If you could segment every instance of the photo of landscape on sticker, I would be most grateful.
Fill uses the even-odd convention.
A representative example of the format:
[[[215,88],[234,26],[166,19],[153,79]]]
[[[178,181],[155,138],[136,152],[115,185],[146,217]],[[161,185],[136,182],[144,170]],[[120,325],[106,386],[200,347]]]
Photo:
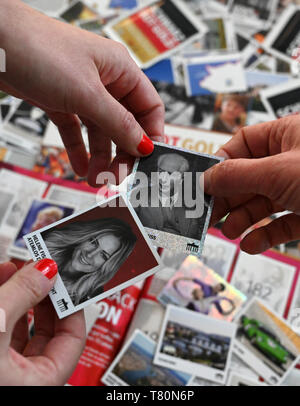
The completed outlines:
[[[236,325],[222,320],[218,320],[184,308],[168,305],[155,356],[154,363],[166,367],[171,367],[177,370],[181,371],[219,383],[225,383],[231,357]]]
[[[135,330],[132,336],[115,359],[112,365],[110,366],[102,380],[105,384],[113,386],[186,386],[190,379],[190,375],[185,373],[166,368],[153,364],[153,360],[156,346],[156,343],[139,330]]]

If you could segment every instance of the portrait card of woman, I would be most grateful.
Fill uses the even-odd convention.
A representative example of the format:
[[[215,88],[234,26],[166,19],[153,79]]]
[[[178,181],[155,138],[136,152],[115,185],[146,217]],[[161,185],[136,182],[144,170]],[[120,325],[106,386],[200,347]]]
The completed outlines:
[[[117,195],[98,204],[88,210],[76,214],[29,234],[24,237],[27,246],[34,260],[38,260],[45,257],[54,259],[58,266],[58,280],[49,295],[60,319],[89,305],[105,298],[151,275],[160,269],[160,257],[152,246],[134,210],[125,196]]]

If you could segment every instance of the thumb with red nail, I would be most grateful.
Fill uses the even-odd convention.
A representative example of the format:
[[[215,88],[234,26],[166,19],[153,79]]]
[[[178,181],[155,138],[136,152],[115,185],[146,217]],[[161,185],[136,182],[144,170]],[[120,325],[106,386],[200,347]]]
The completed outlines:
[[[29,386],[62,385],[66,383],[77,363],[84,346],[85,338],[85,325],[83,313],[79,312],[60,321],[48,296],[49,291],[53,288],[58,270],[55,262],[50,258],[27,264],[19,272],[13,263],[0,264],[0,386],[15,386],[24,385]],[[27,311],[33,308],[34,312],[34,336],[29,340],[28,332]]]

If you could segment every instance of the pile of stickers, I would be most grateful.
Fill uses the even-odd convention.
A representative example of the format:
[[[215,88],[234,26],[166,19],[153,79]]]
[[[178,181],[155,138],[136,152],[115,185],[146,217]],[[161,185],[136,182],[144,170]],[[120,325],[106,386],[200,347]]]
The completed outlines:
[[[164,250],[162,257],[164,269],[156,274],[145,287],[121,349],[101,379],[106,385],[119,386],[135,385],[196,386],[264,386],[269,385],[300,386],[299,354],[300,350],[300,330],[297,323],[300,313],[294,310],[300,303],[300,287],[299,270],[300,262],[273,251],[253,257],[238,250],[238,245],[222,238],[219,234],[208,234],[206,240],[202,260],[192,255],[175,255],[170,251]],[[80,360],[77,370],[87,375],[88,369]],[[93,362],[92,357],[85,352],[85,359]],[[77,384],[76,376],[72,377],[70,384]],[[97,330],[92,329],[89,337],[93,336]],[[295,282],[298,278],[298,283],[295,291]]]
[[[212,155],[242,127],[285,116],[300,111],[300,1],[266,0],[92,0],[78,1],[56,0],[25,0],[28,4],[53,18],[123,43],[133,58],[153,83],[166,107],[166,144],[156,143],[152,156],[136,161],[126,194],[117,194],[105,188],[97,193],[73,172],[57,130],[43,111],[23,101],[2,93],[0,105],[0,259],[36,260],[50,256],[58,263],[59,276],[50,296],[58,316],[62,318],[84,308],[89,319],[86,347],[69,384],[84,385],[219,386],[300,385],[300,255],[298,241],[255,257],[240,252],[238,242],[230,242],[215,228],[206,236],[214,201],[192,185],[200,185],[197,176],[222,160]],[[152,173],[182,172],[179,182],[193,199],[187,204],[176,205],[178,200],[186,197],[175,194],[166,207],[147,201],[166,187],[160,179],[153,178]],[[141,174],[152,182],[143,184],[139,178]],[[192,173],[190,190],[189,181],[182,173]],[[88,148],[86,131],[83,126],[83,134]]]

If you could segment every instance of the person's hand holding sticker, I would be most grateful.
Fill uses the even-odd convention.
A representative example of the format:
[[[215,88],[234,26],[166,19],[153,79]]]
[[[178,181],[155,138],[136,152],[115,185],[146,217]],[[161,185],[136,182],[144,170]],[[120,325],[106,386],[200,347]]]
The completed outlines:
[[[154,147],[152,141],[164,141],[164,106],[159,96],[150,82],[133,60],[123,45],[43,15],[18,0],[0,1],[0,14],[5,15],[5,21],[0,26],[1,47],[6,51],[6,73],[0,73],[0,89],[15,96],[26,100],[46,111],[51,120],[57,125],[74,170],[80,176],[88,175],[88,180],[91,185],[96,186],[96,178],[99,173],[108,169],[117,175],[119,163],[132,165],[135,157],[145,156],[151,153]],[[80,121],[87,126],[91,157],[89,162],[81,133]],[[111,139],[117,146],[117,156],[111,164]]]
[[[299,135],[300,121],[300,116],[296,115],[282,119],[244,128],[219,150],[217,155],[225,157],[225,161],[213,167],[206,172],[204,178],[206,193],[216,196],[215,207],[212,218],[211,224],[215,224],[229,213],[222,230],[225,236],[231,239],[239,238],[248,229],[270,215],[287,210],[292,212],[276,219],[264,226],[256,229],[245,236],[241,243],[241,248],[249,254],[258,254],[276,245],[290,241],[300,239],[300,139]]]
[[[85,344],[85,324],[83,310],[61,320],[60,321],[50,300],[47,296],[54,285],[57,272],[57,266],[53,260],[46,259],[38,262],[28,264],[18,272],[14,264],[6,263],[0,265],[0,324],[2,328],[0,334],[0,386],[15,386],[24,385],[28,386],[47,385],[56,386],[65,384],[75,368]],[[34,309],[34,335],[30,340],[28,332],[27,311],[32,308]]]

